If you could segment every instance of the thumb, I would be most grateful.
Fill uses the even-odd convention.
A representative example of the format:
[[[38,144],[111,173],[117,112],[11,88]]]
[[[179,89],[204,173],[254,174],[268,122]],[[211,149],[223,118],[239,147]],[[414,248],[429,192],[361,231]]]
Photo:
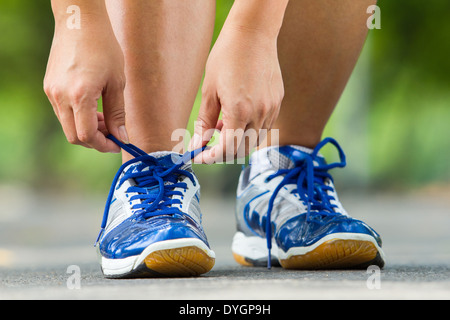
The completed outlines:
[[[120,140],[124,143],[129,144],[129,139],[127,131],[125,125],[125,113],[124,90],[124,84],[116,83],[108,86],[105,90],[103,94],[103,111],[105,120],[105,124],[107,128],[108,132]]]
[[[200,148],[206,145],[211,139],[214,134],[216,128],[218,124],[218,120],[220,115],[220,105],[217,99],[210,98],[203,96],[202,101],[197,119],[194,126],[194,134],[190,142],[189,147],[190,150],[195,150]]]

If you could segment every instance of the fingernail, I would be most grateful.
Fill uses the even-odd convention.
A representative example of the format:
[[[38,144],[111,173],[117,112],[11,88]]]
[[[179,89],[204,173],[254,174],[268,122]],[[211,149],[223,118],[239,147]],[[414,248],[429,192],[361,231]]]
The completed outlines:
[[[119,126],[119,133],[121,141],[125,143],[126,144],[130,144],[129,139],[125,126],[121,126],[120,128]]]
[[[205,157],[203,159],[203,163],[210,165],[215,163],[215,148],[211,148],[206,152],[204,153],[207,153]]]

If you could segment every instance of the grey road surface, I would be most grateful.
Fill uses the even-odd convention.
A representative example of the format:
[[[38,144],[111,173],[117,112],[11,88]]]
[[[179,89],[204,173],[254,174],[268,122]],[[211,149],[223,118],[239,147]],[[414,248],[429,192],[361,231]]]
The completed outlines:
[[[382,193],[371,194],[350,192],[341,194],[341,200],[351,215],[365,221],[376,229],[382,236],[387,257],[387,264],[384,270],[336,271],[289,271],[278,268],[271,269],[241,267],[234,262],[230,250],[231,239],[234,233],[234,199],[210,195],[204,196],[202,200],[204,223],[211,245],[217,256],[216,265],[210,273],[196,278],[115,280],[104,279],[97,263],[97,257],[93,245],[101,220],[104,199],[98,197],[84,198],[75,195],[58,197],[22,190],[19,195],[15,188],[1,187],[0,203],[4,204],[0,213],[0,299],[219,299],[262,299],[266,300],[289,299],[450,299],[450,197],[445,193],[427,192],[404,194]]]

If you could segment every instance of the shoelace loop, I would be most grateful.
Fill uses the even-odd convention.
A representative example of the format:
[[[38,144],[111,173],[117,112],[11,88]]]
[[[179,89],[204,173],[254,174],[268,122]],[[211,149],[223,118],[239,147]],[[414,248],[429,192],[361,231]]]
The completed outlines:
[[[307,221],[312,221],[315,217],[312,212],[319,215],[335,215],[334,208],[338,207],[330,202],[335,198],[327,194],[334,189],[323,182],[327,179],[333,180],[328,171],[338,167],[342,168],[346,166],[346,158],[342,149],[335,139],[331,138],[326,138],[318,144],[310,155],[306,155],[304,160],[294,168],[290,169],[282,169],[269,176],[268,181],[279,176],[285,176],[275,189],[269,201],[266,222],[266,236],[268,252],[268,260],[267,267],[271,269],[272,232],[272,226],[271,215],[275,200],[279,192],[285,185],[292,184],[296,184],[298,188],[292,191],[300,196],[300,200],[307,206]],[[340,162],[328,164],[319,164],[318,157],[320,151],[326,144],[332,144],[338,150]]]
[[[132,207],[136,215],[141,215],[146,219],[157,216],[179,213],[181,212],[172,205],[181,203],[180,199],[173,199],[173,195],[182,195],[182,193],[173,189],[180,188],[186,188],[187,185],[178,181],[179,176],[185,176],[189,178],[195,186],[196,183],[193,174],[180,168],[200,153],[205,150],[205,147],[192,151],[188,151],[177,160],[171,167],[161,166],[156,158],[147,154],[146,152],[131,144],[125,144],[121,142],[112,135],[106,137],[111,140],[135,158],[122,165],[115,176],[107,199],[100,231],[95,244],[97,245],[106,227],[111,203],[115,189],[120,187],[123,183],[129,179],[134,179],[136,185],[130,187],[126,192],[135,193],[129,200],[131,202],[139,199],[139,203]],[[130,164],[142,163],[143,169],[134,171]],[[123,171],[130,166],[130,169],[125,172]]]

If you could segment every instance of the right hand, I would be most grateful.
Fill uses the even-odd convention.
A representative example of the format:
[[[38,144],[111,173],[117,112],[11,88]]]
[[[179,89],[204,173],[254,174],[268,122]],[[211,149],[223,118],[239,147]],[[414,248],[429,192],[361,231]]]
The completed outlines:
[[[97,19],[97,21],[86,24],[79,30],[69,30],[65,25],[57,26],[44,81],[44,89],[62,126],[67,139],[70,143],[96,149],[101,152],[119,153],[121,148],[105,137],[110,133],[127,144],[128,138],[125,127],[124,93],[125,81],[123,53],[113,31],[108,19]],[[103,113],[98,112],[98,100],[103,96]]]

